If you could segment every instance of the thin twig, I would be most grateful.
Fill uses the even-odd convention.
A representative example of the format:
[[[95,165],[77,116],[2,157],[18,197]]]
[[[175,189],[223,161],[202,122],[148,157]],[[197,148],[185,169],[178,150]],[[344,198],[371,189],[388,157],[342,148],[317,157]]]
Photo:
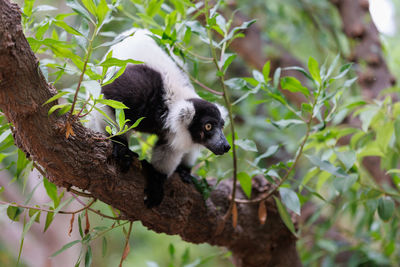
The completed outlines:
[[[15,203],[10,203],[2,201],[0,201],[0,204],[3,205],[7,205],[20,208],[37,210],[45,212],[54,213],[55,211],[42,208],[24,205],[19,204]],[[96,200],[97,199],[93,199],[90,203],[86,205],[82,208],[75,211],[58,211],[58,213],[63,214],[75,214],[90,208],[91,204],[92,206]]]
[[[93,32],[93,34],[90,40],[89,40],[87,53],[86,56],[82,70],[78,83],[74,96],[74,98],[72,104],[71,109],[67,122],[71,122],[73,115],[74,110],[77,100],[78,94],[80,90],[81,84],[83,80],[84,74],[85,74],[88,62],[89,62],[93,47],[93,42],[96,35],[97,35],[98,27],[96,26]]]
[[[87,209],[90,211],[95,213],[102,217],[114,220],[121,220],[122,218],[121,216],[115,217],[107,215],[103,213],[98,210],[96,210],[92,208],[88,207]],[[79,202],[80,204],[85,205],[83,201],[78,198],[75,194],[70,192],[71,194],[75,199],[75,200]]]
[[[219,78],[222,86],[223,92],[223,96],[226,106],[228,110],[228,115],[230,120],[230,124],[232,139],[232,149],[233,171],[233,179],[232,192],[230,204],[227,212],[224,216],[224,220],[228,219],[232,210],[235,201],[237,178],[237,158],[235,144],[235,130],[233,117],[232,112],[232,106],[229,97],[228,91],[226,87],[223,74]],[[210,44],[210,47],[213,58],[214,63],[218,71],[222,73],[222,71],[218,63],[217,58],[217,54],[215,48],[212,43],[212,39],[211,30],[207,27],[207,32]],[[209,12],[208,1],[204,1],[205,9],[205,14],[207,26],[209,23]],[[226,48],[226,43],[224,43],[221,52],[221,60]]]
[[[127,255],[129,252],[129,241],[132,229],[133,222],[130,222],[130,224],[129,229],[127,234],[124,248],[123,253],[121,257],[121,258],[120,262],[119,267],[122,267],[122,264],[125,259],[126,259]]]

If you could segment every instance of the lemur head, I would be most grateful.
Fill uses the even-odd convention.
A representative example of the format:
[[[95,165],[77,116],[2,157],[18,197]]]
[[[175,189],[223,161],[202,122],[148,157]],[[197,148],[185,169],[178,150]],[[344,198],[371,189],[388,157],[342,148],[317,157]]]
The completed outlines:
[[[226,112],[223,108],[214,104],[199,98],[193,98],[188,100],[193,103],[194,109],[194,115],[188,128],[193,141],[196,143],[203,145],[215,154],[218,155],[222,155],[230,150],[230,146],[225,137],[222,130],[224,126],[224,119]]]

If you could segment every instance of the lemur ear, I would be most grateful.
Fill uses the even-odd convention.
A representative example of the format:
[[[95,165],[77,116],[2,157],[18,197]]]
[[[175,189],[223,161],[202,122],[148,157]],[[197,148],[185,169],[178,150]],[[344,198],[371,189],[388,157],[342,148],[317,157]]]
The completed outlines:
[[[221,116],[222,119],[225,120],[226,120],[228,113],[225,107],[223,107],[223,106],[216,103],[215,104],[220,112]]]
[[[190,102],[185,100],[178,101],[178,102],[172,106],[167,117],[166,122],[167,127],[173,132],[178,132],[182,131],[188,127],[192,121],[195,114],[195,110],[193,105],[194,104]]]
[[[179,119],[183,124],[188,126],[192,121],[195,114],[195,112],[194,107],[192,103],[189,103],[189,105],[184,105],[186,106],[181,107],[179,114]]]

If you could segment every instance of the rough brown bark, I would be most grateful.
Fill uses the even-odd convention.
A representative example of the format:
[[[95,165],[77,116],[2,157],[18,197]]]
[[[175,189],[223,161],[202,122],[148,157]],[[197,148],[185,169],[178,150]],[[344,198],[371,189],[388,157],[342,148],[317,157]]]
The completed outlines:
[[[257,216],[257,205],[238,205],[238,226],[234,230],[228,221],[222,233],[216,235],[216,229],[228,207],[230,190],[230,183],[221,183],[206,202],[193,186],[182,183],[179,177],[173,176],[165,183],[165,197],[159,208],[147,209],[143,204],[145,177],[140,162],[136,160],[127,174],[120,174],[110,158],[112,145],[100,134],[87,129],[77,122],[72,125],[75,135],[66,140],[63,128],[66,116],[47,115],[50,105],[41,105],[56,92],[46,82],[38,67],[38,62],[25,39],[20,22],[20,7],[5,0],[0,0],[0,108],[12,124],[16,144],[32,159],[44,167],[50,180],[59,186],[66,187],[74,186],[88,190],[98,199],[120,210],[130,221],[139,220],[151,230],[171,234],[179,234],[184,240],[195,243],[207,242],[214,245],[225,246],[233,252],[235,263],[239,266],[301,266],[295,245],[296,240],[283,224],[272,203],[268,205],[269,216],[265,225],[260,225]],[[264,180],[255,179],[254,192],[266,185]]]
[[[365,99],[376,99],[383,90],[388,88],[396,83],[396,79],[390,72],[382,54],[382,48],[378,31],[369,13],[369,4],[367,0],[330,0],[337,7],[343,23],[343,30],[348,38],[353,39],[354,43],[349,60],[357,63],[356,67],[357,73],[359,77],[358,82],[362,89],[362,94]],[[368,171],[378,182],[383,183],[392,184],[392,179],[380,166],[380,157],[364,157],[363,164]],[[393,95],[392,98],[397,101],[397,96]],[[352,124],[359,124],[355,120]],[[365,67],[361,66],[365,62]]]
[[[347,37],[354,40],[355,43],[351,50],[350,61],[358,63],[366,63],[365,67],[360,66],[363,64],[357,64],[357,70],[359,77],[358,81],[362,89],[363,96],[368,99],[373,99],[377,98],[381,91],[395,84],[396,80],[390,73],[382,54],[382,48],[377,28],[373,22],[369,12],[369,4],[367,0],[330,0],[337,7],[343,23],[343,30]]]

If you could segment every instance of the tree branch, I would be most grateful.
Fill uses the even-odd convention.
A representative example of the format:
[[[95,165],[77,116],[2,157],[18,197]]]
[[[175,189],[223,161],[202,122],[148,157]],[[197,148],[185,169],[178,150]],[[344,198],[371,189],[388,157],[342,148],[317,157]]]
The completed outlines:
[[[216,235],[217,224],[222,221],[229,204],[230,182],[222,182],[212,193],[210,199],[204,200],[192,185],[185,184],[175,175],[165,183],[165,197],[159,208],[147,209],[144,204],[145,169],[139,160],[135,160],[128,173],[121,174],[112,159],[112,143],[108,140],[104,140],[104,136],[87,129],[77,122],[70,124],[75,134],[66,139],[63,130],[67,116],[48,115],[49,105],[41,105],[57,92],[48,84],[39,69],[37,60],[23,34],[20,19],[20,8],[6,0],[0,0],[0,107],[12,125],[16,145],[45,169],[49,179],[57,185],[68,188],[73,186],[90,191],[94,197],[118,209],[131,221],[139,220],[151,230],[172,234],[179,234],[184,240],[195,243],[207,242],[214,245],[225,246],[233,252],[235,263],[239,266],[301,266],[296,250],[294,237],[284,225],[275,209],[273,203],[268,203],[269,215],[265,226],[258,223],[257,208],[253,205],[238,205],[239,220],[235,230],[228,222],[221,234]],[[264,179],[254,179],[254,192],[266,184]]]

